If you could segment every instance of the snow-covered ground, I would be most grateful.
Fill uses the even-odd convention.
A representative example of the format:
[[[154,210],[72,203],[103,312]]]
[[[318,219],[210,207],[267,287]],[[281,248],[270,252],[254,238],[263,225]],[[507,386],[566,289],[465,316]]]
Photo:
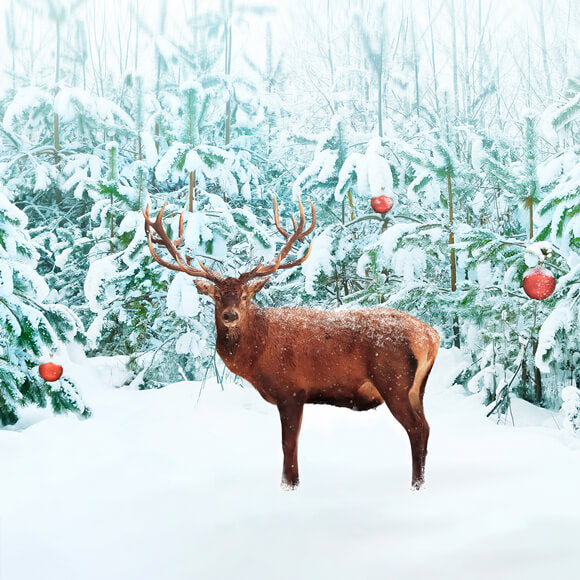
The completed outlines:
[[[427,468],[427,486],[422,492],[410,492],[410,452],[405,433],[384,408],[362,413],[322,406],[306,406],[300,443],[301,487],[292,493],[280,490],[281,450],[277,411],[251,388],[229,383],[223,392],[215,382],[208,382],[200,393],[200,383],[178,383],[161,390],[143,391],[111,388],[125,379],[115,359],[85,360],[77,353],[66,367],[68,375],[84,378],[84,395],[94,414],[89,420],[29,412],[16,429],[0,431],[0,580],[6,580],[309,579],[510,579],[569,578],[578,575],[577,536],[580,525],[580,441],[557,426],[558,416],[517,401],[512,408],[516,428],[488,420],[477,396],[467,397],[451,386],[458,356],[454,351],[442,351],[427,389],[426,410],[432,428]]]

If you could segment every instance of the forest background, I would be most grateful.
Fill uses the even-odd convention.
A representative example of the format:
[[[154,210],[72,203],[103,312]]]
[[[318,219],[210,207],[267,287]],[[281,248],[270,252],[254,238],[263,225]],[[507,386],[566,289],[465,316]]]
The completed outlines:
[[[262,306],[301,305],[330,309],[387,305],[418,316],[439,330],[443,347],[459,347],[470,360],[456,380],[470,392],[484,392],[483,401],[501,414],[509,410],[510,394],[556,410],[565,399],[570,426],[580,429],[580,66],[580,8],[570,0],[533,0],[505,3],[494,0],[259,2],[42,0],[7,0],[2,4],[3,20],[0,115],[0,425],[16,422],[21,407],[32,404],[89,414],[71,377],[48,384],[38,376],[37,365],[69,341],[80,341],[89,355],[126,355],[133,388],[159,387],[174,381],[224,375],[214,347],[213,310],[185,274],[175,274],[153,263],[145,240],[141,210],[149,203],[154,214],[167,201],[166,222],[176,234],[179,214],[185,210],[185,248],[214,269],[231,276],[273,256],[279,242],[273,234],[272,194],[276,193],[285,217],[295,210],[298,195],[316,205],[318,217],[312,254],[300,269],[279,273],[256,298]],[[522,275],[537,262],[537,253],[525,251],[535,241],[553,250],[546,264],[558,280],[554,294],[542,302],[529,299],[522,290]],[[392,211],[382,216],[371,211],[370,199],[383,193],[395,199]]]

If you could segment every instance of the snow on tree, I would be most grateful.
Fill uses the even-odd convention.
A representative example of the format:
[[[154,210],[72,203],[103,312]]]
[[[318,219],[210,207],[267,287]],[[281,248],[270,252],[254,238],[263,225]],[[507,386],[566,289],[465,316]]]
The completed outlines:
[[[95,28],[67,17],[69,9],[59,0],[39,17],[28,3],[10,3],[7,12],[49,20],[45,40],[53,50],[42,50],[10,29],[8,81],[0,96],[0,178],[9,201],[29,217],[25,232],[36,249],[34,268],[51,289],[50,300],[69,307],[86,325],[90,354],[129,354],[140,386],[160,386],[170,380],[201,376],[214,365],[212,325],[205,298],[200,298],[189,280],[164,271],[151,259],[143,233],[142,209],[149,203],[152,216],[166,203],[165,223],[172,236],[177,236],[179,214],[185,210],[184,250],[194,262],[198,256],[224,275],[234,275],[263,258],[268,261],[282,241],[273,229],[271,194],[277,194],[283,218],[295,208],[297,195],[316,206],[318,221],[311,257],[299,268],[279,273],[256,298],[262,305],[301,304],[327,309],[387,305],[413,313],[438,328],[444,346],[458,345],[473,361],[457,380],[490,403],[509,383],[511,391],[539,404],[558,407],[563,386],[578,377],[580,193],[578,134],[580,81],[562,76],[572,69],[565,46],[538,48],[531,42],[528,64],[514,73],[502,59],[494,60],[493,34],[467,12],[464,33],[447,46],[443,18],[422,22],[411,9],[388,6],[298,6],[301,24],[296,43],[282,43],[266,7],[196,7],[194,25],[175,8],[147,29],[143,6],[125,10],[130,25],[98,39]],[[543,302],[530,301],[521,290],[521,279],[528,265],[544,257],[558,281],[555,293]],[[239,43],[244,18],[260,18],[266,33],[258,51]],[[385,193],[396,201],[391,213],[379,215],[370,210],[369,199]],[[542,71],[541,63],[562,61],[561,70]],[[2,282],[8,289],[8,266],[2,262]],[[336,25],[343,27],[344,35],[330,34]]]
[[[56,412],[73,411],[83,415],[88,413],[76,387],[65,377],[53,383],[46,383],[38,374],[38,365],[61,344],[81,338],[83,329],[79,320],[66,306],[50,303],[50,290],[45,281],[36,271],[38,252],[26,230],[27,216],[10,201],[8,192],[4,187],[0,189],[0,425],[12,424],[17,420],[21,408],[27,405],[45,406],[49,401]]]
[[[561,409],[561,411],[566,421],[566,425],[573,431],[576,432],[580,431],[580,390],[575,386],[567,386],[562,391],[561,395],[563,403]]]

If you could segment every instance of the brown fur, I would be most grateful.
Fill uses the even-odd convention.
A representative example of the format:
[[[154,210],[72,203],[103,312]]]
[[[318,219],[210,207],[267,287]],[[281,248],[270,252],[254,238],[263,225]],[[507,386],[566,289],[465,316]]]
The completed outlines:
[[[423,484],[429,427],[424,415],[422,399],[426,381],[437,354],[439,339],[434,329],[408,314],[385,308],[332,312],[303,308],[259,308],[250,299],[264,285],[265,280],[245,284],[234,277],[214,284],[196,280],[198,289],[215,299],[215,318],[217,333],[217,352],[230,370],[250,382],[267,402],[277,405],[281,418],[284,459],[283,483],[292,488],[299,484],[297,446],[304,403],[326,404],[360,410],[371,409],[385,402],[394,416],[407,431],[411,445],[413,467],[412,484],[417,489]],[[235,315],[237,320],[227,323],[225,317]]]

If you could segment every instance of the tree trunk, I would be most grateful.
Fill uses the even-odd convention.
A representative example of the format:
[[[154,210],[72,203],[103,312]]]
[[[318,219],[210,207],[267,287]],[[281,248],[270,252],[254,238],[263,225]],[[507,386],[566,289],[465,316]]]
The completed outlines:
[[[230,141],[231,125],[231,100],[229,97],[226,103],[226,111],[225,116],[226,114],[225,127],[225,146],[229,145]]]
[[[117,152],[114,146],[110,148],[109,162],[110,167],[109,172],[110,201],[110,252],[113,253],[115,249],[114,242],[114,225],[115,227],[114,218],[114,185],[116,178],[116,164],[117,160],[116,157]]]
[[[378,103],[377,107],[378,125],[378,129],[379,137],[383,137],[382,111],[382,100],[383,96],[382,83],[382,66],[377,70],[378,93],[377,97]],[[381,66],[382,64],[382,53],[381,55]]]
[[[113,253],[115,248],[114,249],[114,244],[113,240],[114,236],[114,218],[113,213],[114,201],[114,197],[113,192],[111,187],[110,200],[111,213],[110,216],[110,252]]]
[[[451,25],[452,45],[453,80],[454,94],[455,117],[459,117],[459,99],[458,76],[457,47],[457,39],[456,24],[454,0],[449,0],[450,8]]]
[[[413,63],[413,68],[415,88],[415,105],[416,115],[419,116],[420,110],[420,100],[419,77],[419,68],[418,64],[419,60],[417,49],[417,44],[416,40],[415,27],[413,12],[411,11],[409,15],[411,26],[412,55]]]
[[[534,363],[534,403],[538,404],[542,403],[543,399],[543,392],[541,375],[540,371]],[[535,356],[538,346],[538,341],[535,336],[532,340],[532,350],[535,361]]]
[[[332,50],[332,36],[333,32],[332,28],[331,7],[331,1],[327,0],[326,15],[326,20],[327,28],[326,26],[327,42],[327,54],[329,65],[330,75],[331,87],[334,87],[334,62]]]
[[[58,92],[58,85],[60,78],[60,51],[61,45],[60,22],[57,18],[56,23],[56,45],[55,68],[55,91]],[[54,133],[55,164],[58,170],[60,170],[60,137],[59,116],[55,111],[53,121]],[[57,205],[62,202],[62,193],[59,187],[56,187],[55,200]]]
[[[10,12],[6,16],[6,22],[7,42],[10,48],[11,54],[11,66],[12,88],[15,92],[16,88],[16,32],[14,20],[14,0],[11,0],[10,5]]]
[[[377,108],[379,137],[383,138],[383,123],[382,119],[383,113],[383,83],[384,49],[384,38],[386,34],[386,29],[383,29],[383,34],[380,35],[380,41],[379,52],[376,65],[378,88],[378,103]],[[385,19],[384,14],[385,6],[384,1],[381,6],[380,17],[381,27],[385,27]]]
[[[138,209],[141,209],[142,200],[143,180],[144,182],[143,171],[141,166],[139,166],[138,175]],[[142,161],[142,140],[140,135],[138,138],[138,157],[139,161]]]
[[[452,293],[456,291],[457,274],[455,249],[453,246],[454,242],[453,221],[454,217],[453,212],[453,199],[452,190],[451,175],[449,172],[447,175],[448,197],[450,233],[449,231],[450,258],[451,288]],[[459,322],[457,313],[454,313],[453,326],[454,346],[460,349],[460,343]]]
[[[463,104],[464,118],[470,118],[470,111],[473,100],[471,97],[472,83],[470,79],[469,50],[469,22],[467,14],[468,10],[467,5],[467,0],[463,0],[463,17],[464,39],[464,71]]]
[[[189,212],[193,212],[193,199],[197,199],[196,180],[196,171],[194,171],[189,173],[189,193],[188,204]]]
[[[434,44],[433,23],[431,12],[431,1],[429,0],[427,5],[428,11],[429,26],[430,30],[431,50],[431,59],[433,80],[434,92],[435,104],[435,108],[437,113],[439,112],[439,108],[438,87],[435,54]]]
[[[550,70],[548,61],[545,28],[544,15],[543,0],[539,0],[539,21],[541,42],[542,52],[542,57],[548,95],[548,97],[552,97],[552,90]]]
[[[229,145],[231,136],[231,105],[230,82],[231,66],[232,44],[232,30],[231,21],[233,9],[233,0],[226,0],[227,8],[226,6],[225,23],[225,76],[228,86],[228,98],[226,103],[225,124],[225,146]]]

